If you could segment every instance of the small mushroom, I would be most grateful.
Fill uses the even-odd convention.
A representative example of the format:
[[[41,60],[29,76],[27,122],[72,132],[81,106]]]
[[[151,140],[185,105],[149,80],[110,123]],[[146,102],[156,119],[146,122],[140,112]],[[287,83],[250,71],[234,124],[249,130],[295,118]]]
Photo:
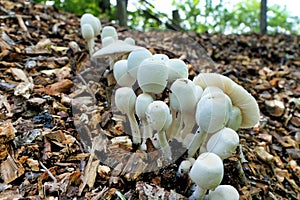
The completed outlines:
[[[144,48],[140,49],[138,49],[133,51],[129,54],[127,60],[128,58],[128,70],[131,76],[135,78],[137,78],[137,76],[138,66],[147,58],[152,58],[152,53],[148,50]]]
[[[170,147],[166,137],[165,130],[170,126],[171,122],[171,116],[169,108],[166,103],[162,101],[156,100],[149,104],[149,105],[146,112],[146,116],[149,124],[154,130],[158,131],[158,136],[160,144],[160,147],[164,158],[166,158],[169,160],[173,159],[172,158],[171,148]]]
[[[143,94],[138,95],[135,105],[135,111],[138,117],[141,121],[142,127],[142,145],[141,145],[144,150],[146,149],[146,142],[147,138],[151,138],[152,136],[152,132],[147,120],[146,116],[146,112],[149,105],[151,103],[154,101],[151,95],[150,95],[146,93],[141,93]]]
[[[112,37],[116,42],[118,39],[118,35],[116,29],[112,26],[106,26],[102,29],[101,36],[101,41],[103,41],[103,39],[107,37]]]
[[[81,30],[82,36],[87,42],[87,44],[88,50],[90,55],[92,55],[94,46],[94,31],[91,25],[89,24],[85,24],[81,26]]]
[[[182,78],[188,78],[188,70],[187,66],[184,61],[183,61],[179,59],[170,59],[168,60],[167,60],[166,64],[168,68],[168,81],[171,82],[172,82],[177,79]]]
[[[249,93],[241,86],[236,83],[229,78],[225,76],[219,74],[213,73],[201,73],[194,78],[193,81],[195,84],[200,86],[204,89],[209,86],[214,86],[219,88],[223,90],[225,94],[227,94],[232,101],[232,105],[237,107],[241,110],[242,120],[240,128],[249,128],[253,126],[258,123],[260,114],[258,105],[254,97]]]
[[[143,92],[157,94],[161,93],[165,88],[167,84],[167,80],[168,74],[167,67],[163,61],[153,58],[148,58],[144,60],[143,60],[141,64],[139,66],[137,72],[137,80],[138,84],[143,91]],[[128,66],[129,68],[129,64],[128,62]]]
[[[136,96],[132,88],[126,87],[120,87],[122,88],[118,88],[115,93],[115,104],[119,111],[120,111],[128,116],[128,121],[129,119],[132,135],[132,137],[133,143],[138,144],[142,143],[141,142],[141,140],[139,128],[138,124],[135,118],[135,108]]]
[[[234,153],[236,149],[239,144],[239,136],[233,129],[229,128],[224,128],[222,129],[211,136],[207,143],[206,147],[207,151],[214,153],[220,157],[223,160],[229,157]]]
[[[205,152],[200,155],[196,160],[191,169],[189,175],[192,181],[196,183],[197,187],[195,191],[193,193],[189,198],[190,199],[203,199],[207,190],[214,190],[221,182],[223,178],[224,170],[223,163],[219,156],[213,153],[207,152]]]
[[[219,185],[214,191],[210,190],[208,196],[208,200],[237,200],[241,199],[238,197],[240,197],[238,192],[233,186],[229,185]]]
[[[87,42],[87,44],[90,55],[92,55],[94,46],[94,39],[98,34],[99,36],[101,28],[101,24],[100,20],[91,14],[89,13],[85,13],[87,14],[82,15],[80,22],[81,28],[81,32],[83,37]]]
[[[196,132],[193,140],[188,150],[188,154],[192,157],[194,155],[198,148],[200,148],[207,136],[207,134],[211,134],[216,132],[222,129],[227,124],[232,107],[231,99],[222,91],[218,91],[215,87],[208,87],[203,91],[203,95],[197,104],[196,113],[196,122],[199,127]]]
[[[120,86],[126,87],[130,87],[134,84],[136,80],[129,75],[127,65],[127,60],[119,60],[114,64],[114,68],[113,73],[115,79]]]
[[[198,86],[196,87],[192,81],[186,78],[180,78],[173,82],[170,89],[171,93],[170,94],[170,104],[172,116],[172,124],[168,133],[168,139],[172,139],[172,138],[177,136],[180,131],[183,124],[184,126],[180,134],[183,139],[186,135],[191,132],[195,124],[195,116],[196,106],[199,100],[202,93],[202,89]],[[199,87],[200,91],[197,91],[197,87]]]
[[[128,37],[124,39],[124,42],[131,45],[135,45],[135,40],[133,38],[129,37]]]
[[[90,24],[92,26],[94,33],[94,35],[95,37],[100,34],[101,29],[101,27],[102,29],[100,20],[93,15],[89,13],[86,13],[82,15],[80,22],[81,27],[85,24]]]

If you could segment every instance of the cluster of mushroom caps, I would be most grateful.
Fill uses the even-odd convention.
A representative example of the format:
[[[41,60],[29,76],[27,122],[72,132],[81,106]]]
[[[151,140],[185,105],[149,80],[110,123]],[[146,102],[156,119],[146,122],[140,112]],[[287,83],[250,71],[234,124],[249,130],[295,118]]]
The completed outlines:
[[[115,92],[115,104],[118,110],[127,115],[130,123],[132,139],[133,143],[140,145],[140,149],[144,151],[147,149],[146,140],[150,138],[155,148],[161,150],[164,159],[172,160],[172,153],[169,142],[175,139],[183,143],[187,149],[189,158],[183,161],[179,167],[178,175],[187,173],[197,186],[190,199],[203,199],[209,189],[208,199],[239,199],[239,195],[234,187],[227,185],[219,185],[223,178],[224,169],[223,160],[231,156],[235,151],[239,143],[239,137],[236,131],[240,128],[250,128],[259,122],[259,109],[254,97],[242,87],[227,77],[216,73],[201,73],[192,80],[188,79],[188,68],[184,61],[177,59],[172,59],[163,54],[153,54],[145,48],[136,46],[134,40],[129,38],[124,41],[118,40],[117,32],[113,26],[103,27],[101,35],[102,48],[90,56],[96,58],[107,56],[112,60],[111,69],[119,87]],[[168,100],[156,99],[156,95],[163,92],[170,86]],[[128,57],[116,61],[113,56],[121,54],[128,53]],[[138,95],[133,88],[135,84],[142,92]],[[200,155],[196,160],[193,158],[198,150]],[[197,125],[197,131],[193,134],[193,129]],[[82,31],[83,37],[85,31]]]

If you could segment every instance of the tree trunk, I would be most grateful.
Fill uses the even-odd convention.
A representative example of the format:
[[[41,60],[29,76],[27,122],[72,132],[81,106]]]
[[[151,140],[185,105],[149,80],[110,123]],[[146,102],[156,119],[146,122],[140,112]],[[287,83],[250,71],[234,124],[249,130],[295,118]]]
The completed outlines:
[[[267,32],[267,0],[261,0],[260,15],[260,33],[262,34],[266,34]]]
[[[117,19],[118,21],[120,26],[127,26],[127,2],[129,1],[125,0],[117,0],[116,12],[118,13],[116,13]]]
[[[99,3],[99,5],[101,13],[105,13],[107,10],[110,14],[111,9],[110,2],[110,0],[100,0]]]

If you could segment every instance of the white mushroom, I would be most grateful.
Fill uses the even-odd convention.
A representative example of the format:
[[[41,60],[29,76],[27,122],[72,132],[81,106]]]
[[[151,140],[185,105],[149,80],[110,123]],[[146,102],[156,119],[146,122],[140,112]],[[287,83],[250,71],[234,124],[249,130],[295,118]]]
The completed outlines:
[[[183,61],[179,59],[169,59],[166,63],[166,64],[168,68],[168,80],[169,82],[173,82],[175,80],[179,78],[188,78],[188,70],[187,66],[184,61]]]
[[[135,45],[135,40],[133,38],[129,37],[128,37],[124,39],[124,42],[131,45]]]
[[[137,72],[137,80],[138,84],[143,91],[144,92],[156,94],[162,93],[167,84],[167,79],[168,75],[167,68],[164,62],[161,61],[153,58],[148,58],[144,60],[143,60],[141,64],[139,66]],[[129,64],[128,62],[128,66],[129,68]]]
[[[80,22],[81,27],[85,24],[90,24],[92,26],[94,33],[94,35],[95,37],[100,34],[101,29],[101,27],[102,29],[100,20],[93,15],[89,13],[86,13],[82,15]]]
[[[195,162],[195,159],[193,158],[188,158],[184,160],[183,160],[180,164],[178,168],[178,170],[176,174],[179,177],[181,177],[188,174],[192,166]]]
[[[127,115],[129,120],[132,134],[132,137],[133,143],[138,144],[142,143],[141,142],[141,140],[139,128],[138,124],[135,118],[135,108],[136,96],[132,88],[126,87],[120,87],[122,88],[118,88],[115,93],[115,103],[118,110]]]
[[[207,134],[211,134],[216,132],[223,128],[227,124],[232,107],[232,104],[229,97],[223,92],[219,92],[213,87],[208,87],[202,92],[206,95],[203,95],[197,104],[196,115],[196,122],[199,127],[190,146],[188,150],[188,154],[192,157],[194,155],[198,148],[200,148],[207,136]]]
[[[146,116],[146,112],[149,105],[151,103],[154,101],[151,95],[150,95],[146,93],[141,93],[143,94],[138,95],[135,105],[135,111],[141,122],[142,126],[142,145],[141,145],[144,150],[146,149],[146,142],[147,138],[151,138],[152,136],[152,132],[147,120]]]
[[[225,76],[219,74],[213,73],[201,73],[194,78],[193,81],[195,84],[200,86],[204,89],[209,86],[214,86],[219,88],[223,90],[225,94],[227,94],[232,101],[232,105],[239,108],[241,112],[242,117],[242,121],[240,127],[241,128],[249,128],[253,126],[258,123],[260,114],[258,105],[254,97],[249,93],[241,86],[236,83],[229,78]]]
[[[208,200],[237,200],[241,199],[238,197],[240,197],[238,192],[233,186],[229,185],[220,185],[213,191],[209,191]]]
[[[89,24],[85,24],[81,26],[81,30],[82,36],[87,42],[87,44],[88,50],[90,55],[92,55],[94,46],[94,31],[91,25]]]
[[[222,160],[227,158],[231,156],[235,151],[237,147],[239,144],[239,136],[233,129],[229,128],[224,128],[222,129],[211,136],[207,143],[206,147],[207,151],[214,153],[219,156]]]
[[[112,37],[116,42],[118,39],[118,35],[116,29],[112,26],[106,26],[104,27],[103,28],[101,34],[101,39],[103,42],[103,39],[107,37]]]
[[[144,48],[136,50],[135,50],[131,52],[128,56],[127,61],[128,59],[128,68],[129,72],[132,77],[137,78],[137,74],[138,66],[147,58],[152,58],[152,55],[150,51]]]
[[[127,65],[127,60],[119,60],[114,64],[114,68],[113,73],[115,79],[120,86],[127,87],[125,86],[130,87],[134,84],[136,80],[129,75]]]
[[[173,82],[170,89],[170,104],[172,116],[172,124],[168,133],[168,138],[169,140],[177,136],[180,131],[183,124],[184,126],[180,134],[181,138],[185,138],[186,135],[191,132],[195,124],[195,114],[196,106],[203,90],[199,87],[201,91],[197,91],[196,87],[192,81],[186,78],[180,78]]]
[[[203,199],[208,189],[209,190],[214,190],[221,182],[223,178],[224,170],[223,163],[221,159],[216,154],[208,152],[205,152],[198,157],[192,167],[189,174],[191,180],[197,184],[197,188],[189,198],[190,200],[193,199]]]
[[[159,137],[160,146],[163,156],[164,157],[170,160],[172,159],[172,155],[170,147],[166,137],[165,130],[170,126],[171,122],[171,116],[169,108],[165,102],[161,101],[152,101],[154,102],[150,103],[147,109],[146,113],[147,119],[149,124],[153,129],[158,131],[158,139]]]
[[[232,106],[232,108],[229,118],[228,122],[226,126],[236,131],[241,126],[242,120],[242,114],[240,109],[236,106]]]

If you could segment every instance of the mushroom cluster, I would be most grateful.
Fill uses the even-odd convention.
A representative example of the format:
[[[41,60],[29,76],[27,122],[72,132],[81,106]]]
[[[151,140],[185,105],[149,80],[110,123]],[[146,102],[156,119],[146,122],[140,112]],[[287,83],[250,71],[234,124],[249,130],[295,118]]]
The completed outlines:
[[[172,150],[169,144],[175,139],[183,144],[188,152],[188,157],[179,167],[178,175],[188,174],[190,178],[197,186],[190,199],[203,199],[208,192],[207,199],[221,199],[220,196],[229,195],[224,199],[239,199],[238,193],[232,186],[220,185],[224,174],[223,160],[231,156],[239,144],[239,136],[236,131],[240,128],[251,128],[259,122],[259,109],[255,98],[241,86],[226,76],[214,73],[200,73],[191,80],[188,77],[188,69],[186,63],[179,59],[171,58],[163,54],[152,54],[148,49],[135,45],[135,41],[131,37],[119,41],[116,29],[111,26],[107,26],[102,29],[101,36],[102,48],[92,54],[91,59],[106,57],[110,58],[110,66],[118,87],[114,93],[115,105],[119,111],[127,115],[131,128],[132,142],[140,147],[141,152],[147,150],[147,139],[152,140],[153,146],[161,151],[163,158],[172,161]],[[87,40],[90,53],[93,52],[93,43],[92,36],[100,34],[99,23],[89,15],[84,15],[81,20],[82,32],[83,37]],[[167,93],[167,99],[159,99],[162,93]],[[194,159],[198,150],[200,155]],[[158,139],[158,143],[154,140]]]

